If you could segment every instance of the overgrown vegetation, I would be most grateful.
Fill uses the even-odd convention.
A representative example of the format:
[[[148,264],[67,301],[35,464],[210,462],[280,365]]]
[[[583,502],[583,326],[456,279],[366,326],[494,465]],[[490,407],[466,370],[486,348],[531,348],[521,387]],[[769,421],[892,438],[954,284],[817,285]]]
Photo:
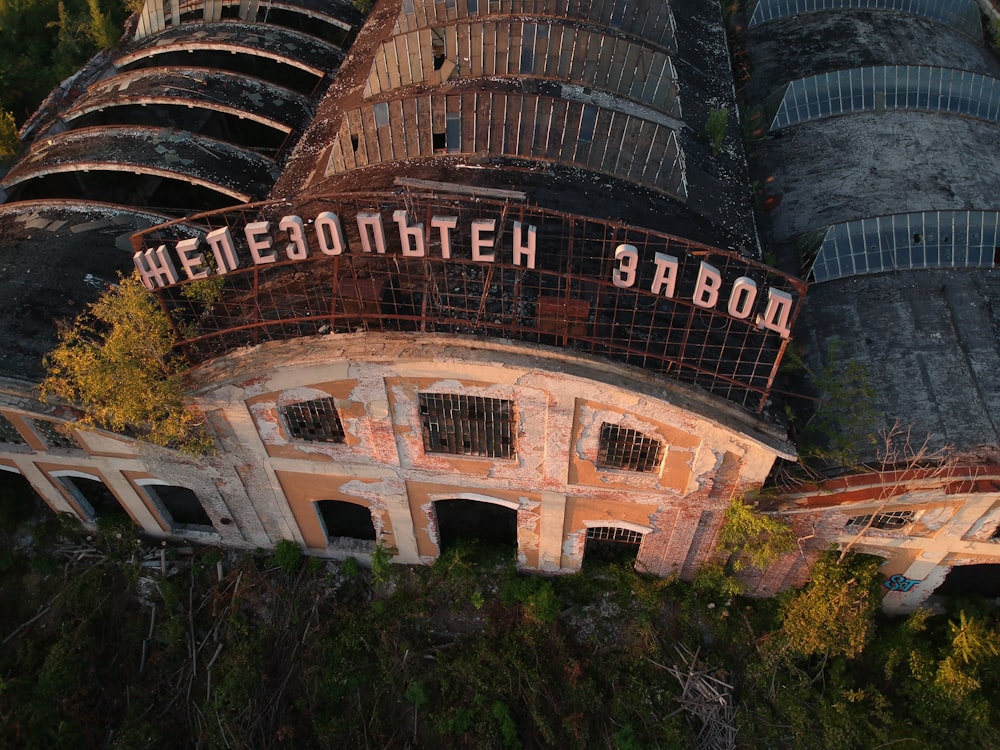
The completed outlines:
[[[722,148],[724,142],[729,120],[729,110],[722,108],[717,109],[713,109],[709,114],[706,125],[706,129],[709,136],[712,149],[713,156],[718,155]]]
[[[47,376],[41,386],[43,397],[56,396],[81,406],[86,415],[81,422],[82,426],[102,427],[118,432],[133,430],[139,437],[155,444],[176,446],[196,454],[202,454],[212,449],[211,439],[203,428],[201,415],[185,407],[183,397],[184,361],[173,351],[174,335],[166,315],[136,275],[120,278],[120,283],[87,308],[72,325],[61,329],[58,346],[46,357]]]
[[[97,51],[114,46],[121,35],[126,14],[125,4],[120,0],[1,0],[0,5],[0,108],[10,113],[17,126],[23,123],[56,85],[75,72]]]
[[[566,577],[523,576],[508,554],[460,546],[429,567],[384,566],[380,582],[358,562],[314,563],[292,553],[238,557],[209,548],[185,558],[170,550],[170,576],[141,562],[147,548],[119,526],[88,539],[51,519],[28,529],[35,545],[6,542],[9,561],[0,592],[0,746],[27,748],[347,748],[694,748],[700,724],[676,703],[682,687],[666,668],[680,663],[676,646],[681,643],[734,689],[740,748],[867,748],[892,743],[920,748],[995,747],[1000,700],[1000,621],[994,608],[959,602],[948,615],[889,620],[875,613],[876,561],[855,555],[841,566],[832,554],[814,571],[811,586],[775,600],[742,600],[720,566],[687,583],[649,578],[614,565]]]
[[[814,477],[861,468],[865,457],[874,455],[879,440],[874,388],[864,367],[856,360],[842,360],[835,344],[829,350],[821,370],[817,372],[809,368],[793,346],[788,347],[782,363],[782,375],[794,393],[815,392],[814,400],[794,399],[785,408],[799,455],[797,467]]]
[[[732,571],[741,571],[747,564],[762,570],[778,559],[782,554],[793,551],[796,547],[794,533],[787,523],[758,511],[747,504],[742,497],[734,497],[726,511],[719,539],[720,550],[729,556],[727,567]]]

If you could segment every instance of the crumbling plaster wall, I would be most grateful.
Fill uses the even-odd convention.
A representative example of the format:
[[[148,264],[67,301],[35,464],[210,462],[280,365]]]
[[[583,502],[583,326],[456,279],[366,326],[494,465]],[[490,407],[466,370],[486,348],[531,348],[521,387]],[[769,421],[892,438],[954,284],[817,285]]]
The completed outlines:
[[[271,343],[216,359],[196,372],[195,400],[208,415],[271,544],[282,538],[295,539],[319,554],[330,553],[310,518],[308,505],[322,499],[340,499],[368,506],[383,540],[401,562],[427,562],[438,555],[437,526],[431,510],[434,499],[469,496],[518,508],[519,563],[528,569],[573,571],[582,563],[583,532],[589,525],[618,525],[647,532],[638,562],[652,572],[690,574],[712,551],[723,511],[733,494],[762,483],[776,456],[790,457],[790,450],[779,434],[751,416],[694,390],[638,371],[540,347],[429,335],[356,334]],[[418,393],[458,393],[513,401],[516,415],[516,454],[507,460],[428,453],[423,448]],[[666,444],[666,457],[657,472],[598,471],[595,464],[601,423],[610,422],[653,436]],[[282,404],[332,397],[345,430],[345,443],[307,442],[290,438],[277,412]]]

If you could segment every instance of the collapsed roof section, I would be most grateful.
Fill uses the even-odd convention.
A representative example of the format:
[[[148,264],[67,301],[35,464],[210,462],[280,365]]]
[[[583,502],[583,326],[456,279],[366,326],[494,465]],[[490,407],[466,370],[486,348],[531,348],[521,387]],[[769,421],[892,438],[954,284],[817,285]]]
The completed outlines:
[[[136,39],[111,53],[98,56],[84,72],[74,77],[38,112],[28,131],[34,136],[33,148],[0,182],[8,200],[94,200],[179,214],[261,199],[267,195],[285,157],[312,116],[313,105],[331,78],[360,19],[352,6],[308,0],[302,4],[285,3],[262,9],[255,3],[167,3],[149,0],[140,18]]]
[[[529,200],[540,200],[526,174],[554,180],[566,172],[574,176],[576,191],[548,191],[546,206],[616,219],[629,211],[637,193],[656,197],[638,199],[658,204],[646,225],[751,254],[756,250],[726,44],[715,9],[697,3],[608,0],[593,3],[511,0],[482,4],[477,0],[399,0],[380,4],[356,42],[309,131],[272,195],[278,196],[389,188],[397,176],[455,182],[454,169],[464,169],[461,182],[529,191]],[[709,118],[718,132],[709,136]]]

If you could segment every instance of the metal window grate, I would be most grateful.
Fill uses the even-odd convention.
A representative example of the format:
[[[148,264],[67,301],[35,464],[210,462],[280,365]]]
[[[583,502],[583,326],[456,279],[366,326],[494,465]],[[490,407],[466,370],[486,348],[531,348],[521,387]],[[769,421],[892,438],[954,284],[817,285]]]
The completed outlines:
[[[279,407],[279,411],[290,435],[296,439],[314,442],[345,443],[345,433],[332,398],[323,398]]]
[[[493,458],[511,458],[515,456],[513,403],[508,400],[452,394],[419,394],[419,400],[424,448],[426,452],[481,456]]]
[[[32,420],[32,424],[36,430],[42,437],[47,444],[49,448],[61,448],[80,449],[81,445],[72,435],[67,432],[67,428],[52,422],[41,420]]]
[[[640,472],[656,472],[663,460],[664,446],[662,442],[641,432],[608,423],[602,423],[597,465],[599,469],[617,469]]]
[[[643,534],[633,530],[614,527],[591,527],[587,529],[586,536],[587,540],[608,541],[631,545],[638,547],[642,543]]]
[[[858,528],[867,526],[874,529],[891,530],[899,529],[912,522],[915,516],[914,511],[892,511],[890,512],[875,514],[873,518],[872,514],[853,517],[848,520],[845,526]],[[868,522],[871,521],[870,527]]]
[[[0,413],[0,442],[18,445],[25,445],[26,442],[12,422]]]

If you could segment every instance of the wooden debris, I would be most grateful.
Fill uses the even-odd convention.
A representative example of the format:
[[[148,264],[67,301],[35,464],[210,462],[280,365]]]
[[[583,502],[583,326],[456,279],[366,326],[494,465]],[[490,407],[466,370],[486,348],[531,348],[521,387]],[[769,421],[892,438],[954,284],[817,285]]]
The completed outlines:
[[[675,646],[682,665],[669,667],[660,665],[676,678],[682,687],[682,695],[676,699],[681,706],[680,710],[700,722],[696,749],[701,750],[734,750],[736,746],[735,710],[732,698],[732,686],[715,676],[707,669],[699,666],[697,650],[694,654],[682,645]]]

